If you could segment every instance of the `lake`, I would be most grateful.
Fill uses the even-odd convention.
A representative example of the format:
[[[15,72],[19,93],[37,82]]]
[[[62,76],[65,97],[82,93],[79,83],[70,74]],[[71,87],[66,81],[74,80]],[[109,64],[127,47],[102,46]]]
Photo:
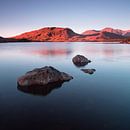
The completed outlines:
[[[122,44],[98,43],[77,43],[79,42],[71,43],[46,43],[36,43],[4,43],[0,44],[0,130],[7,130],[11,129],[24,130],[28,129],[29,130],[130,130],[130,45]],[[62,86],[52,89],[52,90],[40,92],[36,90],[30,91],[32,90],[23,91],[17,87],[17,79],[23,75],[27,72],[36,68],[44,67],[45,66],[52,66],[59,70],[67,73],[73,76],[74,79],[68,82],[63,83]],[[81,68],[76,67],[72,62],[72,58],[77,54],[81,54],[85,56],[93,62]],[[90,68],[97,69],[95,73],[91,75],[85,73],[79,70],[83,68]]]

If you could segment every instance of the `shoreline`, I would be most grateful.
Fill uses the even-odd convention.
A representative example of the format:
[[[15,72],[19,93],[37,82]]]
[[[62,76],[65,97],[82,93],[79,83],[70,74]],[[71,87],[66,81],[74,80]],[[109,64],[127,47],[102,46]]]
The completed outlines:
[[[44,43],[78,43],[76,44],[81,43],[91,44],[89,43],[94,44],[126,44],[124,45],[129,44],[130,44],[130,43],[126,42],[127,43],[122,42],[118,41],[120,42],[114,42],[106,41],[102,42],[98,41],[100,42],[96,41],[86,41],[88,42],[80,41],[81,42],[75,41],[77,42],[73,41],[75,42],[70,41],[66,42],[68,41],[62,42],[64,41],[43,41],[45,42],[41,41],[35,41],[25,42],[13,41],[9,42],[11,41],[7,42],[0,42],[0,44],[10,43],[8,44],[15,43],[37,43],[35,42]]]

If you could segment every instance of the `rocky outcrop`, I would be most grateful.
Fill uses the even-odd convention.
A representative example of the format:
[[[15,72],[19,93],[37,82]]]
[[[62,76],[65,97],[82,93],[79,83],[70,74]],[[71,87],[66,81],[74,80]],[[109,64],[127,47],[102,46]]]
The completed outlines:
[[[81,67],[79,66],[84,66],[91,62],[91,61],[86,58],[85,56],[81,55],[75,55],[77,56],[73,57],[72,61],[76,66]]]
[[[35,86],[33,87],[43,86],[54,83],[62,83],[66,81],[68,81],[72,79],[73,79],[73,77],[63,72],[61,72],[54,68],[50,66],[44,66],[46,67],[35,69],[33,70],[28,72],[23,76],[19,78],[17,82],[18,82],[18,86]]]
[[[97,70],[94,69],[80,69],[85,73],[92,74]]]

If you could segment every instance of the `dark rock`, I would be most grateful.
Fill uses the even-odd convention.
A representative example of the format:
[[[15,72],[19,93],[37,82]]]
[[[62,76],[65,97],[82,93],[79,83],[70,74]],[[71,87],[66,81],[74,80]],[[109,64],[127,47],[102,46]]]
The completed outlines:
[[[42,68],[38,68],[26,73],[26,74],[18,79],[18,81],[17,81],[19,86],[33,86],[37,87],[38,86],[42,86],[54,83],[62,83],[66,81],[68,81],[72,79],[73,79],[73,77],[63,72],[61,72],[50,66],[46,66]]]
[[[76,55],[75,58],[74,56],[72,60],[75,65],[81,67],[79,66],[84,66],[91,62],[91,61],[86,58],[85,56],[81,55]]]
[[[62,86],[63,82],[59,82],[57,83],[53,83],[46,85],[43,86],[45,87],[41,86],[37,86],[39,87],[33,86],[17,86],[17,89],[22,92],[35,95],[47,96],[52,90],[60,88]]]
[[[97,70],[93,69],[81,69],[82,71],[89,74],[92,74]]]

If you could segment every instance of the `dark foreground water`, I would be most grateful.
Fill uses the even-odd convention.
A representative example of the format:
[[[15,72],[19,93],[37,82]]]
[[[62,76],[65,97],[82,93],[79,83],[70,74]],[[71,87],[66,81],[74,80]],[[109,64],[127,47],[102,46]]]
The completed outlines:
[[[16,130],[14,129],[21,130],[130,130],[130,45],[112,44],[76,43],[13,43],[7,44],[0,44],[0,130]],[[60,86],[51,90],[43,90],[40,93],[39,90],[32,90],[34,91],[28,89],[24,91],[18,88],[17,87],[17,78],[29,71],[35,68],[46,66],[46,65],[50,65],[58,69],[58,70],[66,72],[75,78],[69,82],[66,82]],[[92,62],[83,68],[93,68],[97,71],[92,75],[86,74],[80,70],[80,68],[75,67],[70,59],[77,54],[82,54],[89,58]]]

